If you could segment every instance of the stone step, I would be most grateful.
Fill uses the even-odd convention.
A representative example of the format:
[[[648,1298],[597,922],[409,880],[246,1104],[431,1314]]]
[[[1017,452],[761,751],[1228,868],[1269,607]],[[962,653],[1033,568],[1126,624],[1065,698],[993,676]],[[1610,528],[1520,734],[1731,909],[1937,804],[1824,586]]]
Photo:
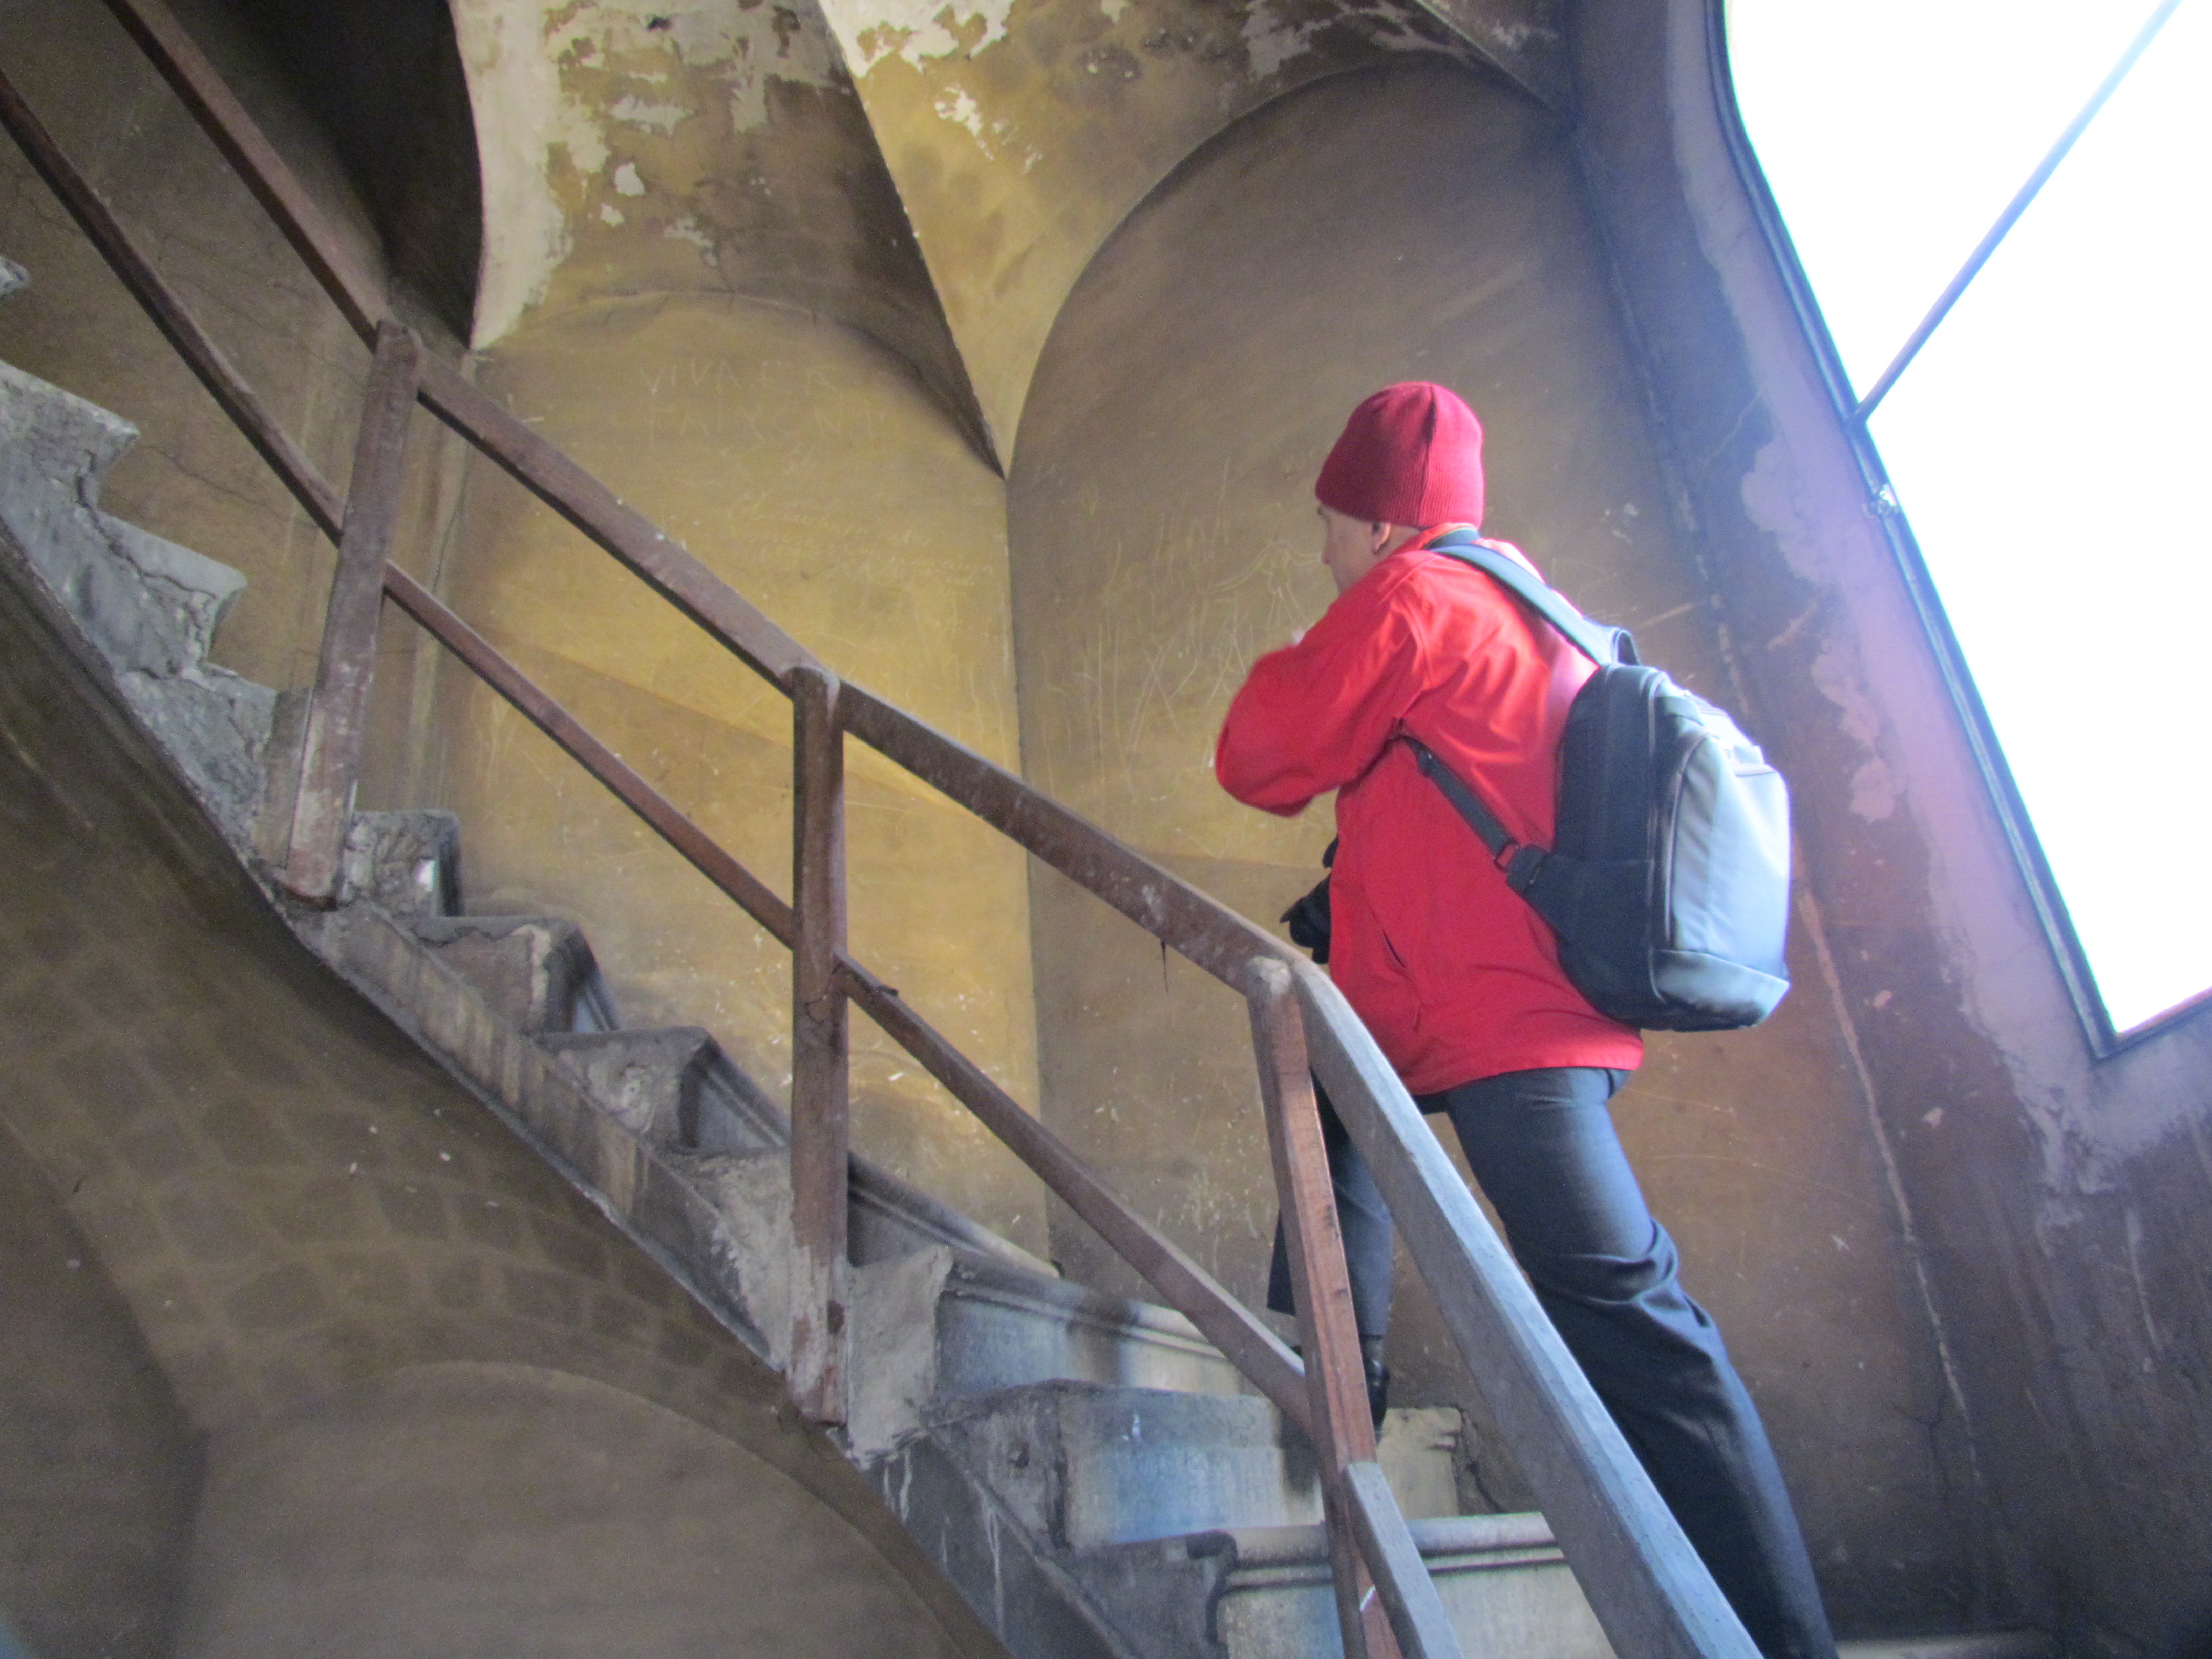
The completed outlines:
[[[1160,1659],[1342,1659],[1325,1530],[1317,1524],[1224,1528],[1079,1553],[1066,1566],[1135,1653]],[[1516,1514],[1417,1519],[1409,1527],[1467,1654],[1508,1659],[1611,1659],[1612,1650],[1540,1515]]]
[[[2041,1632],[2011,1630],[1922,1638],[1863,1639],[1838,1643],[1838,1659],[2058,1659],[2060,1645],[2053,1638]]]
[[[939,1399],[925,1413],[927,1430],[943,1454],[976,1470],[1009,1514],[1062,1552],[1076,1553],[1220,1528],[1316,1525],[1322,1513],[1312,1449],[1268,1402],[1255,1396],[1130,1386],[1066,1378],[962,1399]],[[1379,1458],[1403,1510],[1423,1518],[1455,1514],[1459,1507],[1454,1477],[1461,1419],[1454,1408],[1426,1408],[1391,1413],[1382,1434]]]
[[[341,902],[368,899],[396,916],[416,918],[447,917],[460,912],[459,819],[444,811],[422,810],[356,812],[349,824],[342,867]],[[289,709],[280,703],[278,726],[283,732]],[[286,769],[280,765],[271,765],[272,776]],[[271,738],[272,754],[283,738]]]
[[[621,1026],[615,999],[581,931],[574,922],[558,917],[420,915],[412,919],[412,931],[441,963],[479,989],[498,1016],[530,1036],[554,1033],[613,1031]]]

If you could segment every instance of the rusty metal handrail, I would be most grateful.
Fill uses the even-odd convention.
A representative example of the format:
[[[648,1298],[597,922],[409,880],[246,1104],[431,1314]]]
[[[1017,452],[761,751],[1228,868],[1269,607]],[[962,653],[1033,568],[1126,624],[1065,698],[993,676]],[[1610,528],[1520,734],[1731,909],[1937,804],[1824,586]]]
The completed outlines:
[[[1310,1138],[1309,1062],[1371,1164],[1460,1350],[1508,1435],[1615,1650],[1626,1659],[1756,1659],[1747,1638],[1366,1031],[1327,978],[1271,936],[1012,775],[896,708],[836,678],[680,545],[438,358],[422,353],[407,366],[418,401],[795,702],[797,908],[787,906],[409,574],[356,549],[356,568],[381,568],[378,587],[573,757],[794,954],[794,1012],[832,1027],[820,1073],[842,1088],[840,1008],[849,999],[938,1079],[1207,1336],[1321,1450],[1346,1652],[1443,1656],[1457,1646],[1371,1455],[1346,1297],[1328,1277],[1336,1222]],[[829,811],[846,730],[978,816],[1248,999],[1293,1253],[1310,1370],[1243,1307],[842,947],[841,836]],[[398,478],[369,435],[392,398],[371,393],[353,494],[344,507],[180,304],[0,74],[0,117],[127,287],[343,556],[349,525],[365,522],[364,548],[395,507]],[[401,355],[387,304],[161,0],[106,0],[133,35],[387,370]],[[794,1077],[794,1222],[806,1211],[818,1242],[844,1182],[842,1113],[816,1108],[817,1145],[799,1153],[800,1089]],[[793,1389],[817,1416],[839,1413],[836,1263],[811,1273],[814,1312],[829,1316]],[[296,812],[326,829],[338,786],[327,777]],[[316,695],[352,695],[326,654]],[[1363,1608],[1363,1570],[1374,1573],[1381,1611]],[[818,1190],[799,1191],[802,1156]],[[815,778],[812,832],[805,796]]]

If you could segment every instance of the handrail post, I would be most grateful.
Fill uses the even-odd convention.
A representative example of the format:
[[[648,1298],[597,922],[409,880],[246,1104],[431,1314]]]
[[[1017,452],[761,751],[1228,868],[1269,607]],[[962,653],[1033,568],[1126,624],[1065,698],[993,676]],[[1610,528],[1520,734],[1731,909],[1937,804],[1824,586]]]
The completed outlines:
[[[407,428],[420,376],[419,344],[410,331],[388,321],[380,325],[360,426],[318,669],[301,747],[300,781],[283,884],[294,894],[314,904],[331,906],[339,896],[343,853],[363,753],[386,562],[401,501]]]
[[[1356,1544],[1356,1504],[1346,1475],[1349,1465],[1373,1462],[1376,1446],[1347,1271],[1300,1014],[1290,972],[1280,962],[1259,957],[1247,969],[1247,994],[1271,1150],[1301,1334],[1340,1620],[1346,1659],[1400,1659],[1400,1652]]]
[[[807,663],[793,668],[789,682],[794,712],[794,754],[793,1072],[791,1095],[792,1261],[789,1284],[788,1386],[804,1416],[819,1424],[845,1421],[847,1248],[849,1145],[848,1012],[847,999],[835,981],[837,959],[846,943],[843,738],[838,708],[839,680],[827,670]]]

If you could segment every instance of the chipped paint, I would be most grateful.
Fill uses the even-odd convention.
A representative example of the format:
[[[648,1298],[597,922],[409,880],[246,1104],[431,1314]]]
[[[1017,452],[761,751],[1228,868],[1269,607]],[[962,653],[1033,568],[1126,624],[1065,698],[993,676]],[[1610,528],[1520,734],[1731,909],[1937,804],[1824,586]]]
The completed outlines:
[[[1285,65],[1310,50],[1311,40],[1327,20],[1310,14],[1297,21],[1286,21],[1269,0],[1261,0],[1249,9],[1240,34],[1246,51],[1249,72],[1255,79],[1271,79]]]
[[[887,58],[896,58],[917,69],[936,61],[957,56],[971,58],[1004,40],[1015,0],[987,0],[981,6],[964,7],[940,0],[825,0],[822,10],[858,71],[863,74]]]
[[[690,118],[693,112],[681,106],[647,104],[635,96],[624,96],[610,107],[609,114],[613,120],[628,125],[652,128],[665,132],[672,132],[683,121]]]
[[[709,115],[734,136],[755,131],[768,123],[769,81],[818,88],[833,84],[841,72],[836,46],[817,20],[761,0],[707,0],[676,11],[654,11],[652,0],[454,0],[453,18],[482,152],[485,229],[474,343],[480,348],[504,336],[547,292],[556,273],[576,250],[580,229],[599,236],[640,216],[631,211],[608,217],[609,194],[642,198],[655,172],[647,147],[668,142]],[[646,213],[643,228],[658,237],[685,210]]]

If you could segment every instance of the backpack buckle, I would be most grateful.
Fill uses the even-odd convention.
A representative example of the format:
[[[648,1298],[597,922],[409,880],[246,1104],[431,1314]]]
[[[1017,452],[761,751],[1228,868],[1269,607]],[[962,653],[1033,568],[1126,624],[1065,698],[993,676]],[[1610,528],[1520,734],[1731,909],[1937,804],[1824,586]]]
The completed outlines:
[[[1512,890],[1525,895],[1550,857],[1549,850],[1538,847],[1521,845],[1512,847],[1496,861]]]

